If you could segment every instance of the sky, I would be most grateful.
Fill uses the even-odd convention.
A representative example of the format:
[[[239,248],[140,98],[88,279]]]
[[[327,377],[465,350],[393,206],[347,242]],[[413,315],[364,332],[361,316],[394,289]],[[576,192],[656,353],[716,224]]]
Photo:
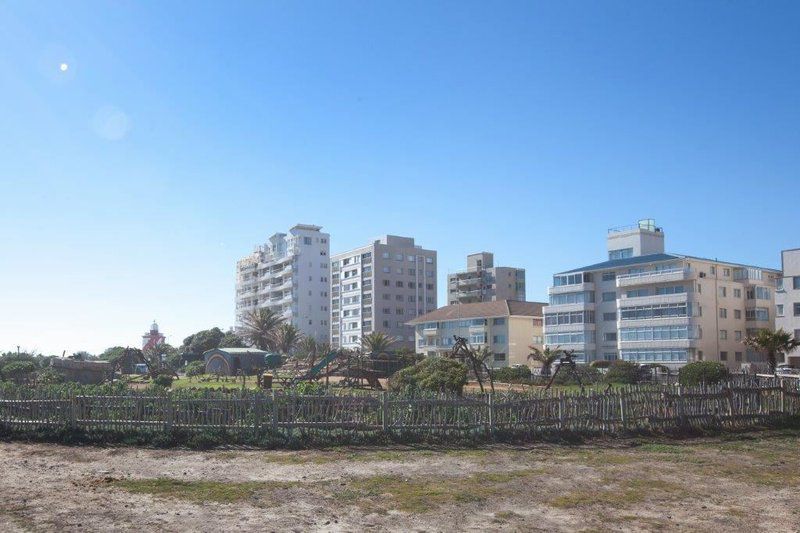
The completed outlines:
[[[95,354],[112,345],[136,345],[154,318],[173,345],[196,330],[233,325],[235,262],[273,234],[299,223],[318,224],[331,234],[331,253],[357,247],[382,234],[414,236],[418,244],[438,251],[440,305],[448,271],[463,269],[468,252],[493,250],[497,264],[526,268],[529,300],[545,300],[552,273],[604,260],[606,229],[653,217],[665,230],[667,251],[779,268],[781,248],[800,247],[800,4],[796,2],[570,2],[291,1],[281,2],[72,2],[3,0],[0,11],[0,351],[26,349],[51,355],[86,350]]]

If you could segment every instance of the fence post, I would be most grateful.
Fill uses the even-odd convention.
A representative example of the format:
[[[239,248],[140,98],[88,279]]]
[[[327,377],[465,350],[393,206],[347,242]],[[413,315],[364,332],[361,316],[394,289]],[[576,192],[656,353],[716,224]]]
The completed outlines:
[[[254,397],[254,430],[257,434],[261,434],[262,425],[263,409],[263,405],[261,393],[258,391]]]
[[[271,393],[271,428],[273,435],[277,434],[278,428],[278,415],[274,389]]]
[[[619,397],[620,411],[620,416],[623,430],[627,430],[626,404],[625,401],[625,392],[621,392]]]
[[[494,427],[495,421],[494,393],[490,392],[488,395],[488,425],[489,435],[493,437],[495,428]]]
[[[782,415],[786,414],[785,411],[785,389],[784,378],[780,378],[779,382],[780,388],[780,411]]]
[[[387,392],[382,390],[381,395],[381,412],[382,430],[384,433],[388,433],[389,423],[389,408],[387,396]]]
[[[165,429],[167,433],[171,432],[173,426],[174,418],[174,413],[172,401],[171,397],[166,397],[165,410]]]
[[[74,393],[70,395],[69,414],[69,423],[71,428],[77,428],[77,412],[78,408],[77,399]]]

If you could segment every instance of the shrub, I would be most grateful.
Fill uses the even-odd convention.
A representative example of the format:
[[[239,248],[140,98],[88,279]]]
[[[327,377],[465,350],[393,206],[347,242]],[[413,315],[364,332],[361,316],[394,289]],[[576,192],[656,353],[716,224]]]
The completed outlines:
[[[265,369],[276,369],[281,367],[283,363],[283,360],[280,354],[274,353],[270,353],[265,356]]]
[[[38,369],[36,363],[30,360],[19,360],[17,361],[13,361],[6,364],[2,367],[2,378],[10,380],[16,380],[14,381],[25,379]]]
[[[65,377],[52,367],[47,367],[37,372],[37,382],[41,384],[45,384],[47,385],[63,383]]]
[[[598,369],[587,365],[577,364],[574,371],[568,367],[560,369],[553,382],[558,385],[574,385],[578,384],[578,377],[580,377],[581,383],[585,385],[596,383],[601,380],[602,375]]]
[[[595,360],[590,363],[590,367],[601,369],[605,369],[610,367],[612,362],[607,360]]]
[[[729,372],[726,366],[719,362],[711,361],[699,361],[690,363],[679,369],[679,382],[681,385],[688,386],[703,384],[710,384],[717,383],[729,377]]]
[[[160,387],[167,388],[171,387],[173,380],[173,376],[166,374],[158,374],[153,380],[153,384]]]
[[[506,383],[517,383],[530,381],[531,375],[531,370],[526,366],[519,366],[517,367],[505,367],[491,370],[492,376],[495,381]]]
[[[205,364],[201,361],[193,361],[186,366],[185,371],[187,377],[193,377],[201,375],[205,373]]]
[[[635,384],[640,381],[641,373],[641,368],[636,364],[631,362],[618,360],[612,363],[604,377],[604,380],[609,383],[628,384]]]
[[[419,363],[401,370],[392,375],[389,381],[390,389],[412,393],[418,391],[443,392],[460,394],[467,381],[468,367],[462,363],[453,359],[437,357],[427,358]]]

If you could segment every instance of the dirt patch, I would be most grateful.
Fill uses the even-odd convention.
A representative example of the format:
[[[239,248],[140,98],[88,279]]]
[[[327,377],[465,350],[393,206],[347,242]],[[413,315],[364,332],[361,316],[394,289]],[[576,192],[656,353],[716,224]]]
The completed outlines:
[[[477,449],[345,448],[322,451],[215,450],[206,452],[128,448],[71,447],[45,444],[0,443],[0,531],[244,531],[464,530],[557,531],[699,531],[744,530],[794,531],[800,528],[800,431],[775,431],[690,440],[628,440],[580,446],[535,445],[526,447],[494,446]]]

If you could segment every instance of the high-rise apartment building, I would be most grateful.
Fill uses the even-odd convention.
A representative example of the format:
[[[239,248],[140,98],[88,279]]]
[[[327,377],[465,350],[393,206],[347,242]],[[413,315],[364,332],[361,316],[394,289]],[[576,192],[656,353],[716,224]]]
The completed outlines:
[[[603,262],[555,274],[549,292],[550,304],[544,310],[545,346],[574,350],[578,360],[617,359],[640,363],[658,363],[673,367],[697,360],[721,361],[733,369],[745,362],[760,362],[764,357],[748,350],[742,342],[746,336],[762,328],[773,328],[775,324],[774,306],[776,283],[780,274],[777,270],[685,255],[664,253],[664,232],[651,220],[643,220],[636,226],[608,230],[608,260]]]
[[[503,300],[513,300],[524,301],[526,292],[525,287],[525,269],[506,267],[495,267],[493,254],[488,251],[467,255],[467,270],[448,274],[448,303],[452,305],[462,303],[470,303]]]
[[[776,293],[776,327],[793,334],[794,338],[800,339],[800,248],[782,251],[782,272]],[[789,354],[786,362],[796,367],[800,367],[800,347]]]
[[[264,245],[258,246],[254,252],[237,262],[236,301],[236,326],[240,326],[244,314],[257,308],[268,308],[280,314],[287,322],[292,324],[304,334],[323,342],[328,342],[330,297],[329,292],[330,280],[329,235],[320,231],[320,226],[298,224],[290,229],[288,233],[275,233]]]
[[[377,330],[396,338],[395,348],[407,347],[414,348],[414,329],[406,323],[417,316],[437,308],[437,252],[416,246],[413,238],[387,235],[363,247],[337,254],[331,258],[331,276],[330,291],[331,295],[330,328],[332,348],[360,348],[362,337]]]

